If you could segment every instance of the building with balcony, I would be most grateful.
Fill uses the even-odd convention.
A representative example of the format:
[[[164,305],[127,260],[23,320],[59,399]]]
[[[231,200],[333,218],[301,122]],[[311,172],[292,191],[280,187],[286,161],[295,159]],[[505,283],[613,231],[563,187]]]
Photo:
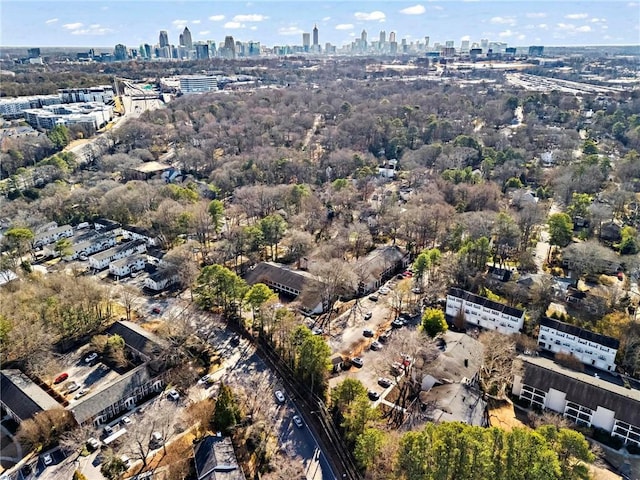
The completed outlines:
[[[452,287],[447,294],[446,309],[446,316],[449,323],[453,323],[454,319],[462,314],[467,325],[474,325],[489,330],[495,330],[501,333],[506,334],[518,333],[523,328],[525,311],[520,309],[508,306],[471,293],[456,287]]]
[[[539,347],[550,352],[570,354],[576,357],[584,364],[607,371],[615,371],[616,366],[615,359],[620,342],[616,339],[602,335],[547,317],[543,317],[540,322],[538,341]]]
[[[112,262],[137,254],[146,252],[146,243],[141,240],[135,240],[124,243],[122,243],[105,251],[95,254],[89,258],[89,263],[91,268],[97,271],[107,268]]]

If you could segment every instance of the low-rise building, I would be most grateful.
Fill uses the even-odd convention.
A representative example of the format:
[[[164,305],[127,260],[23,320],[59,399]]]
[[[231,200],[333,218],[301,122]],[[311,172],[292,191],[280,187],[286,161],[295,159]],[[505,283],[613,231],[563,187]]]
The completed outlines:
[[[175,284],[179,281],[179,276],[172,270],[164,269],[157,271],[145,279],[144,283],[144,287],[150,290],[158,292],[168,288]]]
[[[138,240],[144,240],[147,246],[157,246],[159,242],[157,236],[150,231],[144,228],[131,225],[126,226],[122,227],[122,232],[123,238],[127,239]]]
[[[65,238],[69,238],[73,237],[74,233],[72,225],[64,225],[59,227],[54,228],[38,233],[34,236],[33,245],[34,248],[38,248],[56,242],[61,239]]]
[[[364,257],[357,260],[354,266],[354,270],[359,279],[358,292],[361,295],[374,291],[401,269],[409,265],[409,254],[401,249],[397,246],[386,246],[377,248]]]
[[[508,306],[471,293],[456,287],[452,287],[447,294],[446,313],[447,320],[452,324],[458,315],[463,315],[466,324],[473,325],[489,330],[495,330],[505,334],[517,333],[523,328],[525,311],[520,309]]]
[[[144,269],[147,261],[143,255],[137,254],[112,262],[109,266],[109,270],[110,274],[116,277],[123,277],[133,273]]]
[[[0,370],[0,404],[10,417],[19,423],[32,417],[43,411],[63,407],[55,399],[23,373],[16,369]]]
[[[570,354],[574,356],[584,364],[608,371],[616,371],[615,359],[620,342],[616,339],[602,335],[544,316],[540,321],[538,340],[539,347],[550,352]]]
[[[197,444],[194,450],[194,458],[196,475],[198,480],[245,480],[245,476],[242,469],[238,463],[230,437],[214,436],[207,436]]]
[[[146,245],[144,241],[140,240],[134,240],[124,243],[122,243],[105,251],[95,254],[89,258],[90,267],[95,270],[102,270],[108,267],[113,262],[120,259],[128,257],[132,255],[146,252]]]
[[[94,221],[94,226],[95,230],[104,233],[109,232],[116,236],[122,235],[122,229],[121,224],[115,221],[104,218],[99,218]]]
[[[70,248],[71,253],[63,258],[66,260],[74,260],[83,256],[88,256],[108,249],[115,246],[117,242],[116,237],[108,233],[106,234],[99,234],[91,230],[88,235],[83,236],[84,240],[73,244]]]
[[[597,376],[571,370],[542,357],[519,357],[524,367],[524,374],[515,376],[512,391],[514,395],[536,407],[553,411],[559,413],[573,422],[583,426],[599,428],[608,432],[613,436],[621,438],[624,442],[640,446],[640,391],[635,384],[627,388],[620,379],[614,379],[620,383],[613,383]]]

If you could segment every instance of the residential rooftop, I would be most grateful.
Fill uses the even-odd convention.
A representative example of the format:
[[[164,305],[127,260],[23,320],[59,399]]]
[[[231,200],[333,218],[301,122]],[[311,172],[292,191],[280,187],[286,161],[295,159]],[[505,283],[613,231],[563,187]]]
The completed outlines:
[[[469,292],[457,287],[450,287],[448,294],[461,299],[467,302],[474,303],[511,316],[519,318],[524,315],[524,310],[509,306]]]

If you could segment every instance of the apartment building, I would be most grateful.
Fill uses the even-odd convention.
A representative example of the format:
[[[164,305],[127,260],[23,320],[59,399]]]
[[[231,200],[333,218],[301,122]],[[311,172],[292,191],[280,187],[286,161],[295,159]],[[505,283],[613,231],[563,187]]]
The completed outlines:
[[[551,318],[543,317],[540,322],[540,326],[538,338],[538,344],[540,348],[555,353],[563,353],[573,355],[585,364],[600,369],[608,371],[615,371],[616,366],[615,359],[620,342],[616,339],[589,331]]]
[[[114,261],[128,257],[135,254],[140,254],[146,252],[146,245],[144,241],[140,240],[135,240],[130,242],[122,243],[107,250],[94,255],[89,258],[90,267],[95,270],[102,270],[108,267]]]
[[[54,228],[38,233],[34,236],[33,245],[34,248],[42,247],[58,241],[63,238],[69,238],[73,237],[74,233],[72,225],[64,225],[59,227]]]
[[[110,274],[116,277],[122,277],[144,269],[146,264],[145,256],[138,254],[112,262],[109,266],[109,270]]]
[[[524,367],[523,374],[514,376],[512,393],[521,399],[529,402],[532,406],[557,412],[578,425],[597,428],[607,431],[613,436],[621,438],[624,442],[640,446],[640,391],[636,382],[627,388],[619,378],[612,377],[617,383],[596,376],[574,371],[555,363],[549,359],[541,357],[519,357]]]
[[[525,311],[523,310],[508,306],[471,293],[456,287],[452,287],[447,294],[446,311],[447,321],[452,322],[461,312],[467,325],[474,325],[489,330],[495,330],[505,334],[518,333],[522,328],[524,324],[524,317]]]

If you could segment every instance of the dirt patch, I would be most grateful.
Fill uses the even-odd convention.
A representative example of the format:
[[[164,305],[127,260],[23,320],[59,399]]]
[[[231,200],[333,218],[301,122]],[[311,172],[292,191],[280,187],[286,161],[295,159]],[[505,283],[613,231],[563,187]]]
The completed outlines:
[[[517,418],[513,404],[507,403],[489,409],[489,420],[491,425],[510,432],[513,428],[527,428],[527,426]]]

